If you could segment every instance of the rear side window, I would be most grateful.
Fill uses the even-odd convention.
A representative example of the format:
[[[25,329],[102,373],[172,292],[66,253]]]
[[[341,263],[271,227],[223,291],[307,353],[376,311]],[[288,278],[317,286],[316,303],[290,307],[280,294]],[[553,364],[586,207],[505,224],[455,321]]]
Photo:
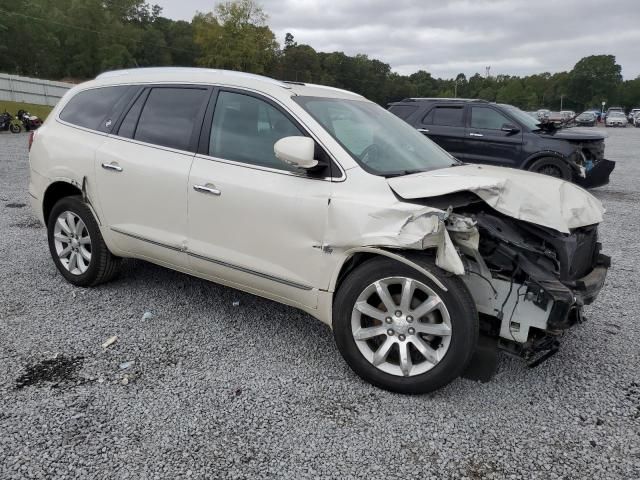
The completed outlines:
[[[181,150],[190,150],[191,138],[200,112],[208,98],[208,90],[195,88],[154,88],[150,91],[137,124],[133,138],[140,141]]]
[[[417,110],[417,106],[413,105],[394,105],[389,108],[389,111],[397,116],[402,119],[406,119]]]
[[[215,157],[284,170],[296,170],[276,158],[274,152],[274,144],[282,138],[290,136],[304,136],[297,126],[280,111],[269,103],[252,96],[223,91],[218,95],[213,118],[209,149],[209,154]]]
[[[424,117],[423,122],[424,124],[463,127],[463,114],[464,110],[462,106],[439,106],[434,108]]]
[[[512,123],[509,119],[493,109],[485,107],[472,107],[471,112],[471,128],[500,130],[504,124],[508,124]]]
[[[115,86],[86,90],[78,93],[68,102],[59,115],[61,120],[75,125],[94,130],[107,131],[112,124],[108,122],[116,120],[109,117],[117,112],[117,107],[123,102],[131,91],[131,87],[127,86]]]

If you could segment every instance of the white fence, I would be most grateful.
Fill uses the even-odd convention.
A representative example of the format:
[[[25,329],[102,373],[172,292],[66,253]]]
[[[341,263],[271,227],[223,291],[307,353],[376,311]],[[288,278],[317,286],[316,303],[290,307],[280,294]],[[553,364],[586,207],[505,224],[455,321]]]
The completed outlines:
[[[74,86],[73,84],[62,82],[44,80],[0,73],[0,100],[54,106],[67,91]]]

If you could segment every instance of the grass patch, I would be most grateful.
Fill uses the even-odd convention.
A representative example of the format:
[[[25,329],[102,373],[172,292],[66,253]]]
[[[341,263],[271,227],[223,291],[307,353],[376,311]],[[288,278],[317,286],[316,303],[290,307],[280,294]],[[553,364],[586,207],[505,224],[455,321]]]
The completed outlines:
[[[18,111],[22,109],[27,111],[34,115],[38,116],[44,121],[53,108],[49,106],[39,105],[17,102],[4,101],[0,100],[0,114],[6,111],[15,116]]]

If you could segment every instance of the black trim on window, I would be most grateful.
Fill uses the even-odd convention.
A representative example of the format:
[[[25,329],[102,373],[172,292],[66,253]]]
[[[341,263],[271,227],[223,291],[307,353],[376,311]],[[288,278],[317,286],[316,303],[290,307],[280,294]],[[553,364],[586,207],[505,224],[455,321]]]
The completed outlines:
[[[214,87],[214,91],[204,116],[204,125],[199,140],[198,153],[204,155],[214,158],[209,152],[210,140],[215,109],[220,92],[227,92],[249,96],[265,102],[274,108],[286,117],[305,137],[314,138],[308,132],[306,128],[299,123],[291,114],[284,109],[280,105],[269,98],[257,93],[241,89],[229,87]],[[311,171],[305,171],[300,173],[305,174],[310,178],[329,178],[341,172],[331,157],[318,142],[314,140],[315,144],[316,159],[327,164],[324,168],[318,168]],[[240,161],[225,159],[254,168],[261,166]],[[282,169],[282,172],[292,173],[290,170]]]
[[[119,138],[137,141],[151,145],[157,145],[163,148],[172,148],[167,146],[127,137],[121,137],[117,134],[126,116],[141,96],[144,96],[144,100],[136,121],[136,131],[150,94],[152,90],[165,88],[178,89],[193,89],[206,91],[203,102],[195,117],[187,150],[179,149],[178,150],[194,153],[198,153],[198,146],[206,110],[211,100],[211,93],[215,88],[209,85],[179,84],[151,84],[140,86],[138,93],[128,103],[125,109],[118,119],[117,123],[113,127],[111,132]]]

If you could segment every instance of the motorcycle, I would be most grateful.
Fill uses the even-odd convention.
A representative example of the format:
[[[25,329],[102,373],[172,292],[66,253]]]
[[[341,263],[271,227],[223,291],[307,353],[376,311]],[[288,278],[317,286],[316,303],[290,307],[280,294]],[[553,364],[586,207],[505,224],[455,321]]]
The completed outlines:
[[[0,114],[0,131],[5,131],[9,130],[13,133],[20,133],[22,129],[19,120],[13,117],[12,115],[5,111],[4,113]]]
[[[26,131],[36,130],[38,128],[42,125],[42,121],[38,116],[32,115],[27,111],[23,110],[19,110],[15,116],[21,121],[24,126]]]

